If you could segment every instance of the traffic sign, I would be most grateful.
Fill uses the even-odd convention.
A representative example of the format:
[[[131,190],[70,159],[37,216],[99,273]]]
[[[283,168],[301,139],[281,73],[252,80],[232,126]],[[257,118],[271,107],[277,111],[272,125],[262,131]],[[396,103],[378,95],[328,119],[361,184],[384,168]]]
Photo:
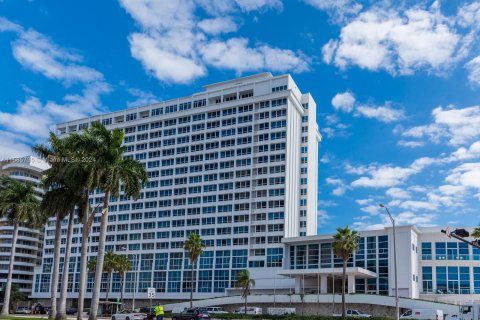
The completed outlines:
[[[155,298],[156,293],[156,289],[154,288],[147,288],[147,292],[148,298],[152,299]]]

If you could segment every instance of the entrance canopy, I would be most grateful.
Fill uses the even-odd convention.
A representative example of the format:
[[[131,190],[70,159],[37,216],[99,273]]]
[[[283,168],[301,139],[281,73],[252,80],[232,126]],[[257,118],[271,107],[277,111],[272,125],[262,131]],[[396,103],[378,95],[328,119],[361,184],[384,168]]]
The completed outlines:
[[[342,278],[343,272],[343,268],[319,268],[315,269],[287,269],[279,271],[277,274],[295,279],[295,292],[313,293],[313,292],[325,294],[329,292],[335,292],[335,287],[341,287],[341,283],[334,284]],[[355,293],[355,279],[361,279],[376,278],[379,276],[376,273],[360,267],[348,267],[346,269],[348,293]]]
[[[304,269],[282,270],[277,273],[281,275],[293,278],[301,276],[316,277],[319,275],[322,276],[326,276],[341,277],[343,273],[343,268],[321,268],[317,269]],[[347,267],[346,272],[347,276],[352,276],[355,278],[376,278],[378,277],[377,273],[368,270],[360,267]]]

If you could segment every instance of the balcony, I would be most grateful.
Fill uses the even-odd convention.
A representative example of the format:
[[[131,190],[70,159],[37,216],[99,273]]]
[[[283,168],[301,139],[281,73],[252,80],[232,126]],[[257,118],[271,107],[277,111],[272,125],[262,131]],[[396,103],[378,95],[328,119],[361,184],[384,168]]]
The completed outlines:
[[[448,255],[446,254],[421,254],[420,259],[426,261],[430,260],[443,261],[463,261],[461,260],[470,261],[470,260],[479,261],[480,259],[480,254],[470,254],[472,255],[466,254],[465,255],[459,254]]]

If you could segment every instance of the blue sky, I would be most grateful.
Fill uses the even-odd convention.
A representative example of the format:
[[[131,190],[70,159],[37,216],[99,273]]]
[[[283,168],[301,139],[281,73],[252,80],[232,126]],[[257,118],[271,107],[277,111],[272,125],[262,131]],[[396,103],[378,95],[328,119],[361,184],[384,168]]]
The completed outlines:
[[[270,71],[275,74],[290,73],[303,91],[311,92],[317,103],[318,124],[324,138],[320,146],[319,181],[319,232],[329,232],[338,226],[349,225],[357,229],[375,228],[389,223],[377,204],[386,203],[400,224],[416,224],[420,226],[475,225],[479,224],[480,178],[480,2],[446,1],[442,2],[422,1],[281,0],[203,0],[157,1],[140,0],[82,1],[81,6],[69,1],[24,1],[2,0],[0,6],[0,158],[30,154],[29,146],[43,141],[54,124],[67,120],[190,94],[201,90],[202,85],[263,71]]]

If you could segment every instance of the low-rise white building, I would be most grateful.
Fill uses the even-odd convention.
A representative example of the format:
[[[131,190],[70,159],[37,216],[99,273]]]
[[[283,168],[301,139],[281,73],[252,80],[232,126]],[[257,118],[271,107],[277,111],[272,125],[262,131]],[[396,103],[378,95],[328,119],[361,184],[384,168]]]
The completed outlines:
[[[468,301],[480,300],[480,250],[441,233],[441,228],[418,228],[414,226],[396,227],[398,274],[398,285],[399,295],[403,297],[461,304]],[[332,252],[332,235],[316,235],[314,236],[284,238],[285,250],[284,270],[279,275],[295,279],[292,291],[296,293],[317,293],[326,294],[334,292],[341,292],[342,262]],[[347,293],[367,293],[393,296],[395,294],[394,279],[395,269],[393,251],[393,228],[385,228],[380,230],[362,231],[358,250],[348,262],[347,277]],[[471,232],[474,228],[465,228]]]
[[[18,285],[20,290],[29,296],[32,291],[34,268],[39,265],[41,261],[43,242],[43,228],[39,229],[33,229],[26,225],[21,225],[19,229],[18,237],[15,254],[13,277],[13,283]],[[20,181],[32,183],[39,198],[42,196],[43,192],[40,183],[41,176],[43,171],[48,168],[48,164],[40,159],[28,156],[29,157],[16,158],[0,161],[0,176],[5,175]],[[0,286],[3,286],[7,278],[12,244],[13,226],[5,219],[0,219]]]

